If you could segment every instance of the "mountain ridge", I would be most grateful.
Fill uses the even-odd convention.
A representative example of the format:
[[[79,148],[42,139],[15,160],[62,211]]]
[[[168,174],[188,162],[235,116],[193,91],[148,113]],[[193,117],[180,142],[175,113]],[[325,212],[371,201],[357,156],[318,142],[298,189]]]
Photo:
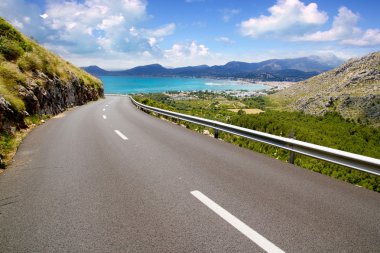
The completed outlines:
[[[332,68],[336,62],[331,65],[321,59],[315,57],[305,57],[289,59],[272,59],[260,62],[252,63],[237,61],[230,61],[223,65],[215,65],[211,66],[205,65],[192,66],[172,68],[166,68],[159,64],[152,64],[140,66],[125,70],[112,71],[108,71],[96,66],[81,67],[85,70],[92,74],[99,76],[105,75],[112,76],[171,76],[194,77],[234,78],[245,78],[264,81],[299,81],[316,75]]]

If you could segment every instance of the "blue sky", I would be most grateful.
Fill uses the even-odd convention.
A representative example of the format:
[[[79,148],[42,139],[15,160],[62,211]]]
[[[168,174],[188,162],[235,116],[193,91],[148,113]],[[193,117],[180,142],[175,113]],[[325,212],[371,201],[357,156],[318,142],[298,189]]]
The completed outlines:
[[[46,47],[79,66],[96,65],[108,69],[124,69],[146,64],[157,63],[170,67],[206,64],[210,65],[223,64],[231,60],[254,62],[274,58],[291,58],[304,56],[317,55],[326,60],[334,59],[334,55],[346,59],[363,55],[380,49],[380,1],[375,0],[358,1],[354,0],[238,0],[83,0],[1,0],[0,5],[0,15],[5,18],[23,32],[34,38]]]

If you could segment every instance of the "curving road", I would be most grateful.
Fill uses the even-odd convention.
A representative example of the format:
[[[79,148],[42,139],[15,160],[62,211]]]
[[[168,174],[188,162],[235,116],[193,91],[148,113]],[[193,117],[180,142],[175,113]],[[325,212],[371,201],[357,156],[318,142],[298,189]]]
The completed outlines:
[[[20,147],[13,164],[0,177],[0,252],[266,252],[378,252],[380,248],[380,194],[317,174],[194,132],[146,114],[136,109],[126,97],[109,96],[105,99],[77,108],[52,119],[31,132]]]

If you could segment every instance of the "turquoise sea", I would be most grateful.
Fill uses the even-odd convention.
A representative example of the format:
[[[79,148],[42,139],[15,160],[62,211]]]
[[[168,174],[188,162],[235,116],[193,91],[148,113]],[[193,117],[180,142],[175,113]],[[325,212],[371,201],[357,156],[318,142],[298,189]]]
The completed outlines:
[[[142,77],[120,76],[101,76],[100,78],[103,82],[106,94],[116,94],[149,93],[172,91],[206,91],[204,90],[212,91],[235,90],[244,90],[253,91],[257,90],[268,89],[268,86],[255,84],[245,84],[241,82],[228,80],[221,80],[198,78],[161,77]]]

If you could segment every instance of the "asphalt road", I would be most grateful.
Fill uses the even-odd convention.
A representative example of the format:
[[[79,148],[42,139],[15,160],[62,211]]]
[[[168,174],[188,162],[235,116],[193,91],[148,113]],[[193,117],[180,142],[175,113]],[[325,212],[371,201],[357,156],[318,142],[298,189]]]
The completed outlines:
[[[380,252],[380,194],[293,166],[186,129],[182,127],[146,114],[134,108],[128,98],[114,96],[74,109],[48,121],[31,132],[20,147],[13,164],[0,177],[0,252],[261,252],[265,250],[272,252]]]

